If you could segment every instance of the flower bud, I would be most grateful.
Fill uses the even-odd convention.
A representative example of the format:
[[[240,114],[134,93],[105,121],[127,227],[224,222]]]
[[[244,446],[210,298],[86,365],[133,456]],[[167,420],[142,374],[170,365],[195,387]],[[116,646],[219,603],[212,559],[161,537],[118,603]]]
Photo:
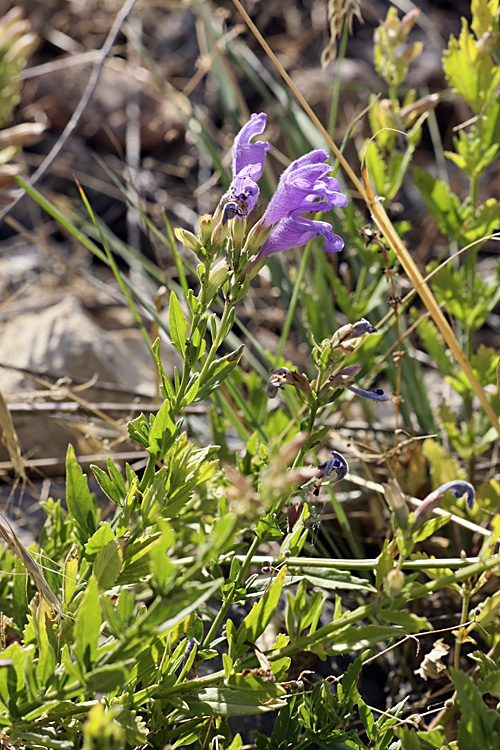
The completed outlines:
[[[385,581],[385,586],[387,594],[392,598],[396,598],[400,593],[403,588],[405,581],[405,575],[402,570],[396,569],[391,569],[387,574]]]
[[[409,512],[408,507],[405,501],[405,497],[396,479],[390,479],[388,483],[384,485],[385,497],[387,503],[395,518],[398,527],[404,530],[408,524]]]
[[[217,223],[216,223],[211,236],[211,245],[214,252],[214,257],[216,257],[216,253],[222,246],[228,236],[228,224],[223,223],[222,219]]]
[[[182,244],[185,248],[192,250],[197,256],[203,253],[203,247],[200,241],[193,233],[181,228],[175,228],[174,231],[176,237]]]
[[[225,260],[221,260],[210,270],[208,281],[206,288],[206,293],[207,299],[213,299],[225,282],[229,276],[230,272],[229,266]]]
[[[199,217],[199,221],[201,237],[201,240],[204,246],[208,246],[210,244],[210,240],[213,229],[214,223],[213,216],[210,214],[205,214]]]

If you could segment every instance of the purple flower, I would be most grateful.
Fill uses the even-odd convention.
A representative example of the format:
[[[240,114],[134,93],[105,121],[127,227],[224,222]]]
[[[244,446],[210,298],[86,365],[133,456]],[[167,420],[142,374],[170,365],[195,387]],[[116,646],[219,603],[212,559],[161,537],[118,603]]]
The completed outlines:
[[[431,493],[424,499],[415,512],[414,516],[415,520],[416,528],[420,528],[440,502],[443,496],[446,491],[451,491],[456,498],[466,495],[466,501],[469,508],[472,508],[475,495],[474,487],[468,482],[463,480],[454,480],[444,484]]]
[[[353,324],[353,337],[359,337],[367,333],[371,334],[372,333],[377,332],[377,330],[369,321],[364,318],[360,319],[360,320]]]
[[[262,229],[273,227],[258,254],[258,261],[275,253],[304,244],[317,236],[325,236],[324,248],[329,252],[339,252],[344,244],[343,240],[332,232],[332,225],[326,222],[309,219],[303,214],[310,214],[319,211],[328,211],[335,207],[346,207],[349,199],[342,194],[338,181],[327,174],[334,168],[324,162],[329,156],[325,150],[315,150],[292,162],[281,176],[275,193],[262,219]]]
[[[367,391],[362,389],[351,385],[347,386],[349,390],[358,395],[364,398],[370,399],[376,401],[381,401],[385,402],[389,400],[389,397],[385,395],[382,389],[374,389],[371,391]]]
[[[234,141],[232,153],[232,168],[233,178],[230,188],[221,201],[223,205],[223,225],[231,218],[244,218],[251,212],[257,200],[259,192],[257,181],[262,175],[266,153],[270,148],[269,143],[259,141],[255,143],[251,143],[252,138],[262,133],[266,127],[267,117],[264,113],[251,115],[249,122],[241,129]]]
[[[339,252],[344,247],[344,241],[332,232],[332,225],[326,222],[313,220],[301,216],[304,210],[298,209],[277,223],[264,243],[258,254],[258,261],[275,253],[305,244],[315,237],[325,236],[324,248],[329,252]]]
[[[319,478],[326,477],[331,477],[333,470],[336,473],[335,482],[342,480],[346,475],[348,473],[349,469],[346,459],[338,451],[331,451],[331,457],[327,461],[318,467]]]

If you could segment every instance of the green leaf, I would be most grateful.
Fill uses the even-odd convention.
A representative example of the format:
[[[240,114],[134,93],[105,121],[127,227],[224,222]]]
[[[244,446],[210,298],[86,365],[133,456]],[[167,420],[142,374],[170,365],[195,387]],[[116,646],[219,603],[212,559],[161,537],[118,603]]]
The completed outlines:
[[[96,578],[99,588],[104,590],[112,588],[116,582],[121,571],[122,563],[122,558],[117,540],[112,539],[98,552],[95,558],[93,566],[93,573]]]
[[[235,716],[254,715],[276,710],[286,705],[286,701],[279,698],[271,698],[263,703],[260,697],[247,691],[236,690],[226,687],[212,687],[203,689],[197,691],[196,697],[189,695],[183,695],[183,700],[189,705],[189,713],[185,714],[185,718],[192,718],[193,714],[197,716]]]
[[[87,689],[92,692],[107,693],[121,688],[127,684],[127,679],[132,668],[136,662],[135,658],[116,664],[101,666],[89,672],[85,676],[85,682]]]
[[[397,735],[401,741],[401,750],[421,750],[421,744],[418,737],[417,733],[413,730],[406,727],[402,727],[397,733]]]
[[[34,652],[34,645],[24,648],[16,641],[2,651],[2,658],[7,665],[10,660],[10,665],[0,669],[0,701],[8,708],[11,700],[16,700],[18,696],[18,692],[23,689],[24,681],[23,669],[26,661],[33,658]]]
[[[139,444],[144,448],[149,449],[149,440],[150,426],[148,421],[142,412],[139,416],[129,422],[127,426],[129,435],[131,439]]]
[[[169,313],[169,324],[171,340],[173,345],[181,355],[183,359],[186,351],[187,335],[187,322],[174,291],[172,291],[170,296]]]
[[[221,383],[226,380],[230,373],[240,362],[244,349],[244,345],[241,345],[238,349],[215,361],[211,364],[201,382],[195,399],[196,402],[203,400],[211,393],[218,388]]]
[[[345,653],[351,651],[362,650],[396,637],[402,637],[405,635],[404,631],[400,628],[378,625],[367,625],[363,626],[350,627],[335,634],[335,642],[327,645],[327,651],[329,655],[335,655]]]
[[[381,608],[379,614],[382,620],[389,623],[400,626],[410,633],[419,632],[432,629],[431,625],[424,616],[418,616],[404,610],[396,610],[385,608]]]
[[[420,542],[426,539],[436,532],[440,528],[447,524],[451,517],[449,514],[445,516],[440,516],[434,517],[427,521],[422,528],[412,534],[412,541],[415,543]]]
[[[174,442],[180,425],[176,425],[171,416],[171,406],[169,401],[165,400],[156,415],[150,430],[148,452],[157,460],[162,460],[171,446]]]
[[[111,528],[110,524],[108,522],[104,522],[89,540],[85,546],[85,554],[90,560],[107,544],[112,540],[115,540],[115,535]]]
[[[99,597],[97,580],[93,575],[89,580],[85,594],[76,616],[74,654],[80,665],[83,671],[90,671],[91,667],[96,659],[101,621],[101,613],[99,605]]]
[[[173,401],[175,396],[173,388],[169,379],[163,367],[160,354],[160,340],[158,337],[152,345],[152,350],[161,379],[162,383],[160,390],[163,398]]]
[[[414,166],[413,171],[414,183],[421,194],[429,210],[429,213],[436,222],[441,232],[447,237],[454,239],[458,234],[462,226],[463,222],[460,212],[460,203],[459,199],[451,190],[447,184],[440,180],[431,176],[430,174]]]
[[[121,507],[126,496],[126,489],[124,481],[120,473],[114,464],[110,457],[108,457],[107,464],[109,476],[99,467],[95,465],[91,465],[90,467],[96,479],[104,493],[116,504]]]
[[[254,643],[263,632],[271,620],[279,601],[286,574],[286,567],[284,566],[280,571],[275,580],[259,602],[255,603],[252,609],[242,623],[246,630],[246,640],[250,643]]]
[[[118,506],[122,506],[122,498],[120,492],[106,473],[99,467],[95,465],[91,465],[90,468],[92,471],[96,480],[101,488],[108,498]]]
[[[458,40],[451,36],[448,47],[443,56],[443,69],[450,84],[456,93],[461,96],[476,114],[480,113],[482,107],[491,99],[500,79],[500,68],[495,65],[491,56],[492,46],[491,42],[495,42],[494,36],[477,41],[469,29],[466,18],[462,18],[462,29]]]
[[[367,579],[362,579],[353,575],[347,571],[327,568],[305,567],[301,567],[300,571],[305,579],[313,586],[328,590],[361,590],[375,592],[376,590]]]
[[[494,696],[495,698],[500,699],[500,669],[497,668],[495,671],[491,672],[485,677],[477,683],[478,688],[483,694],[488,693]]]
[[[390,550],[388,541],[386,539],[382,550],[376,562],[375,568],[376,578],[376,586],[379,591],[383,590],[384,583],[388,574],[394,567],[394,561],[393,556]]]
[[[498,0],[471,0],[471,8],[472,18],[471,27],[478,39],[486,32],[498,30],[498,13],[499,5]]]
[[[95,502],[88,488],[86,476],[83,473],[76,459],[73,447],[70,443],[68,447],[66,459],[66,500],[69,513],[75,521],[75,533],[81,544],[85,545],[96,529],[96,521],[97,511]]]
[[[77,585],[78,577],[79,562],[77,554],[77,547],[75,543],[66,556],[64,564],[63,573],[64,599],[64,605],[66,610],[75,593]]]
[[[458,726],[458,745],[469,750],[494,750],[499,744],[494,744],[493,731],[500,728],[500,717],[497,712],[487,708],[480,691],[470,676],[450,666],[450,672],[457,694],[461,716]]]
[[[164,588],[172,578],[175,568],[168,558],[168,554],[175,544],[175,536],[169,524],[164,520],[160,518],[158,523],[161,533],[160,537],[154,546],[150,554],[152,580],[160,590]]]

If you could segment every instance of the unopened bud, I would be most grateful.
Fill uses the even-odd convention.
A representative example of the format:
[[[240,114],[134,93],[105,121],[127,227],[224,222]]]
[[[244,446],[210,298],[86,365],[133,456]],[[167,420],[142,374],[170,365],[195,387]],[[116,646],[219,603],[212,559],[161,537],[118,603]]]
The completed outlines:
[[[214,225],[213,216],[209,214],[205,214],[199,217],[199,221],[201,236],[201,240],[205,246],[209,244]]]
[[[224,260],[217,263],[210,271],[208,282],[206,289],[206,295],[207,299],[213,299],[225,282],[230,274],[230,270],[227,262]]]
[[[193,233],[181,228],[175,228],[174,232],[176,237],[182,244],[185,248],[192,250],[196,255],[200,255],[203,249],[203,247],[200,241]]]
[[[405,497],[396,479],[390,479],[388,483],[384,485],[384,495],[387,503],[395,518],[397,525],[404,530],[408,524],[409,511],[405,499]]]
[[[393,569],[388,572],[385,580],[386,588],[388,595],[392,598],[397,597],[400,593],[404,585],[405,581],[405,575],[402,570],[397,569]]]
[[[214,252],[218,250],[222,245],[228,236],[228,225],[223,223],[221,219],[215,226],[212,232],[211,239],[211,245]],[[216,255],[213,256],[216,257]]]
[[[235,248],[241,249],[244,241],[247,229],[247,223],[246,219],[236,219],[231,222],[231,235]]]

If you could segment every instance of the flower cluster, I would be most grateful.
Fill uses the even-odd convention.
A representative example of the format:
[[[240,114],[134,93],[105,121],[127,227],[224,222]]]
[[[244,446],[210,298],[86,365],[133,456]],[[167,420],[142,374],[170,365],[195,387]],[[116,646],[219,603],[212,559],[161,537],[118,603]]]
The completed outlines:
[[[338,181],[327,174],[334,168],[324,162],[329,158],[326,151],[319,149],[308,153],[291,163],[281,176],[276,191],[263,216],[257,223],[251,233],[253,239],[263,240],[255,259],[257,263],[278,252],[305,244],[315,237],[324,236],[324,249],[330,252],[340,252],[345,242],[332,231],[330,223],[309,218],[312,213],[328,211],[335,207],[346,207],[349,199],[342,193]],[[236,137],[233,145],[232,182],[230,188],[221,201],[222,225],[231,219],[242,220],[250,214],[256,203],[259,192],[257,183],[263,172],[265,156],[270,147],[268,143],[259,141],[252,143],[252,139],[264,131],[267,119],[264,113],[254,114]]]

